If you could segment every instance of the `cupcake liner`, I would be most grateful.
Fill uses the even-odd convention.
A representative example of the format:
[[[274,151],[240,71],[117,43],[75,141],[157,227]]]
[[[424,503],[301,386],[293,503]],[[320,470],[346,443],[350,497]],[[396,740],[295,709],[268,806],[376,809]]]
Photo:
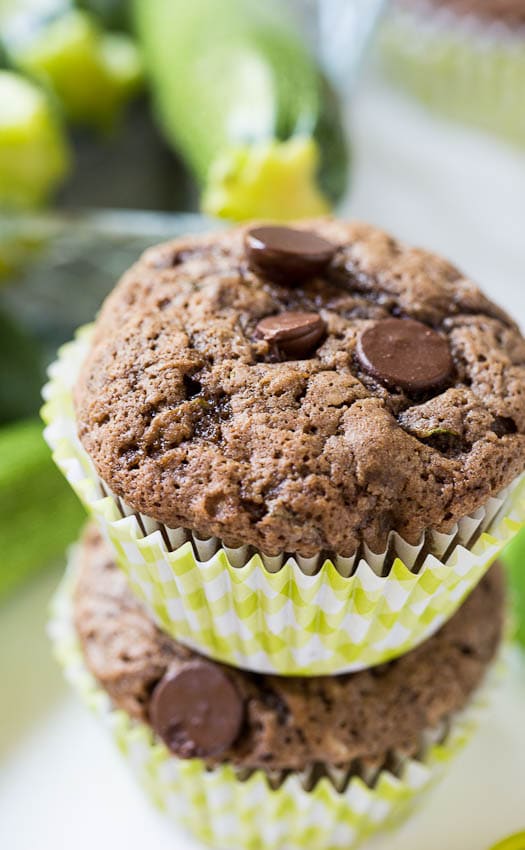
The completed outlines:
[[[56,461],[114,549],[115,560],[126,573],[131,587],[160,627],[171,636],[213,659],[254,671],[284,675],[317,675],[350,672],[382,663],[409,650],[433,634],[453,614],[525,520],[525,476],[497,498],[490,498],[484,508],[460,521],[450,534],[430,533],[415,547],[393,533],[386,553],[376,554],[365,548],[356,558],[311,559],[289,556],[269,559],[247,548],[230,550],[214,539],[202,541],[183,529],[171,529],[130,510],[101,483],[77,437],[71,389],[89,343],[89,329],[82,329],[75,342],[64,346],[50,372],[43,417],[48,424],[45,433]]]
[[[523,91],[525,87],[525,28],[513,29],[501,22],[480,21],[473,16],[460,16],[448,10],[441,10],[422,2],[421,9],[393,8],[382,29],[380,39],[382,52],[389,76],[429,106],[454,119],[473,124],[496,133],[521,146],[525,146],[525,109],[523,103]]]
[[[447,763],[467,742],[475,729],[493,688],[495,667],[468,709],[450,723],[449,731],[440,743],[429,741],[421,760],[406,759],[398,764],[396,773],[383,769],[370,787],[362,778],[353,775],[340,793],[337,789],[337,775],[325,775],[309,788],[304,776],[293,774],[279,777],[274,788],[270,777],[258,770],[245,778],[228,765],[209,771],[200,760],[183,761],[173,757],[148,726],[135,722],[123,711],[114,709],[108,696],[87,670],[72,621],[71,594],[74,572],[74,560],[54,600],[49,631],[59,660],[69,681],[106,726],[151,800],[204,842],[225,850],[274,850],[322,847],[328,850],[349,850],[378,830],[395,825],[415,807],[423,794],[442,774]],[[443,738],[441,729],[436,736]]]

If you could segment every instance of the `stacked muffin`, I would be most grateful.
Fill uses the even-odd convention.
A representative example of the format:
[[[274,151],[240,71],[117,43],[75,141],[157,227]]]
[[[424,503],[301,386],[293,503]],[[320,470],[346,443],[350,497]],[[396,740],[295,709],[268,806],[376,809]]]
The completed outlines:
[[[386,234],[365,225],[320,220],[295,228],[255,226],[164,244],[145,253],[108,298],[95,325],[62,350],[46,390],[47,436],[58,462],[95,520],[78,547],[55,606],[53,633],[58,654],[78,688],[109,725],[152,797],[203,839],[219,847],[349,847],[405,812],[469,735],[478,692],[500,644],[504,617],[503,576],[494,559],[525,519],[522,473],[525,467],[525,343],[513,321],[452,266],[433,255],[401,245]]]
[[[525,112],[522,94],[525,82],[525,0],[395,0],[382,32],[382,45],[389,75],[427,104],[454,119],[470,123],[493,132],[521,146],[525,145]]]

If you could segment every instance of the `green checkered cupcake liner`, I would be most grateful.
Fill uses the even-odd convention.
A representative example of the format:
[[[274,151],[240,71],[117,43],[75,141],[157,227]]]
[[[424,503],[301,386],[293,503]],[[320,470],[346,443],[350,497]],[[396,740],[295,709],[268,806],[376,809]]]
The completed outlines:
[[[215,539],[200,541],[184,529],[169,529],[129,508],[100,481],[77,436],[71,389],[89,344],[90,329],[81,329],[75,341],[61,348],[58,361],[51,367],[43,416],[48,424],[45,433],[56,461],[113,548],[116,561],[128,577],[131,588],[160,627],[171,636],[215,660],[254,671],[284,675],[321,675],[354,671],[382,663],[406,652],[432,635],[454,613],[525,520],[525,478],[519,480],[497,498],[490,498],[483,509],[462,520],[450,534],[431,533],[417,546],[411,546],[393,533],[387,553],[377,555],[365,549],[359,559],[343,558],[323,561],[290,556],[273,559],[247,549],[230,550]]]
[[[380,37],[381,50],[389,77],[430,107],[453,119],[475,125],[498,134],[515,144],[525,145],[525,103],[523,97],[525,86],[525,28],[514,31],[504,24],[477,20],[472,16],[459,16],[448,10],[438,10],[431,4],[421,2],[420,7],[408,9],[394,6],[383,26]]]
[[[298,850],[322,847],[326,850],[349,850],[379,830],[396,825],[416,807],[425,791],[444,773],[446,765],[471,737],[485,709],[499,671],[496,665],[468,709],[448,724],[446,735],[440,732],[441,743],[428,743],[420,760],[404,760],[396,774],[383,769],[371,787],[359,777],[351,777],[342,791],[337,790],[337,784],[326,775],[309,789],[302,774],[287,775],[276,787],[269,777],[260,771],[244,778],[227,765],[209,771],[200,760],[180,760],[171,755],[148,726],[135,722],[123,711],[114,709],[108,696],[87,670],[72,621],[71,592],[75,571],[75,556],[54,600],[49,630],[55,652],[68,680],[108,729],[149,797],[156,805],[204,842],[225,850]]]

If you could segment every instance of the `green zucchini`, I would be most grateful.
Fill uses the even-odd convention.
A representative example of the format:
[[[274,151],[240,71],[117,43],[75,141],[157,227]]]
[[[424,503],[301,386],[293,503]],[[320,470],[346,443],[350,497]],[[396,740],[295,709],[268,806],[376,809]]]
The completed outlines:
[[[68,171],[70,158],[69,149],[61,123],[49,99],[43,91],[29,81],[10,71],[0,71],[0,207],[19,208],[33,206],[43,203],[60,183]]]
[[[523,529],[511,542],[505,549],[502,556],[502,560],[508,572],[516,631],[515,636],[525,649],[525,529]]]
[[[33,573],[61,554],[67,545],[75,539],[85,518],[80,504],[54,464],[42,436],[42,426],[38,420],[25,420],[0,428],[0,599]]]
[[[348,155],[338,103],[310,53],[277,3],[252,0],[222,0],[219,8],[215,0],[134,0],[134,23],[150,80],[157,116],[168,140],[182,155],[202,186],[202,206],[206,212],[232,219],[263,217],[286,219],[323,213],[341,196],[346,187]]]
[[[27,10],[8,19],[2,34],[4,50],[11,65],[49,88],[60,104],[68,120],[75,124],[89,126],[102,131],[110,130],[119,119],[126,103],[142,86],[142,62],[133,40],[125,34],[103,31],[95,16],[88,12],[71,8],[60,0],[56,0],[56,8],[46,14],[39,15]]]
[[[37,414],[41,403],[41,388],[44,377],[40,351],[36,342],[17,324],[0,311],[0,425],[13,420]]]
[[[81,8],[93,13],[103,24],[105,28],[126,31],[129,27],[129,5],[128,0],[77,0],[76,5]]]

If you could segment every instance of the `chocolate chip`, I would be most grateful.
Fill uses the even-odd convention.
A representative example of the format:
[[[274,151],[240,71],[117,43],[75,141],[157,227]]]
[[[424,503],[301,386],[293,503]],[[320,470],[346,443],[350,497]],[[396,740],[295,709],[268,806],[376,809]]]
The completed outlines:
[[[389,318],[377,322],[362,333],[357,343],[357,356],[363,368],[381,383],[390,388],[399,388],[408,392],[421,392],[437,388],[442,385],[450,377],[453,367],[448,341],[434,330],[416,320]]]
[[[517,427],[515,422],[512,418],[508,417],[496,416],[493,421],[491,428],[492,431],[499,437],[505,436],[511,434],[515,434],[517,431]]]
[[[244,704],[233,682],[221,667],[209,662],[197,660],[188,663],[166,674],[154,690],[150,707],[150,723],[172,752],[182,758],[198,758],[218,755],[228,749],[238,737],[244,717]]]
[[[326,330],[325,322],[317,313],[290,311],[267,317],[259,322],[255,331],[256,336],[267,341],[285,355],[292,358],[301,359],[308,356],[317,346],[324,335]]]
[[[253,269],[281,282],[292,284],[305,278],[313,276],[323,271],[333,258],[336,249],[334,245],[311,231],[299,230],[281,226],[262,226],[249,230],[245,238],[245,245],[249,266]]]
[[[189,375],[183,375],[183,382],[186,393],[186,398],[191,399],[200,394],[202,390],[202,384],[191,376]]]

